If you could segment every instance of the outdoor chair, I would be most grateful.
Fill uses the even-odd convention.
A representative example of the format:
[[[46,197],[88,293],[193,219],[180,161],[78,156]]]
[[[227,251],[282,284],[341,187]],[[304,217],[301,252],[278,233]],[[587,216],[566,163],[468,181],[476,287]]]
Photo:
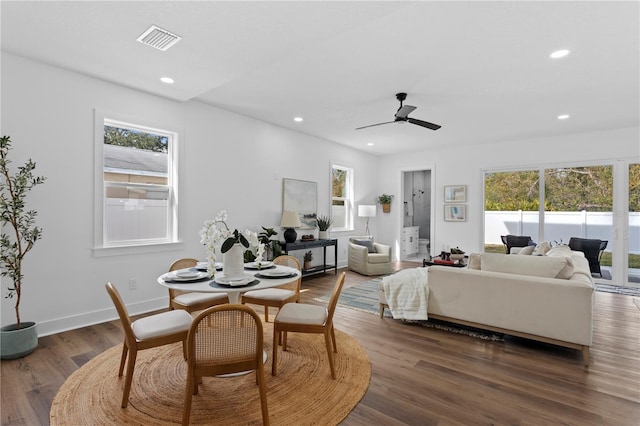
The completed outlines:
[[[583,252],[589,264],[591,274],[599,274],[602,278],[602,273],[600,265],[600,261],[604,250],[607,246],[608,242],[607,240],[593,239],[588,239],[575,237],[571,237],[568,244],[571,250]]]
[[[501,236],[501,240],[505,246],[506,254],[511,254],[511,248],[518,247],[526,247],[532,243],[534,243],[530,236],[525,236],[507,235],[505,236]]]

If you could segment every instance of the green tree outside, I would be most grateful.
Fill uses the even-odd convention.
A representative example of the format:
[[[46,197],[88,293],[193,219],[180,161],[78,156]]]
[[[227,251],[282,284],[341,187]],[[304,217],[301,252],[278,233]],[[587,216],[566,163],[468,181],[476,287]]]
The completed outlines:
[[[152,151],[166,153],[168,152],[168,138],[165,136],[130,129],[108,126],[104,126],[104,144],[108,144]]]

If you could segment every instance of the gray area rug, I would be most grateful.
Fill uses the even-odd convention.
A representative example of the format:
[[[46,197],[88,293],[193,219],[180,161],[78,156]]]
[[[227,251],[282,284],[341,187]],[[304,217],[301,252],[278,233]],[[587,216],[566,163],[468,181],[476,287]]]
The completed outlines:
[[[618,294],[636,297],[640,297],[640,288],[628,287],[624,287],[612,285],[604,284],[596,284],[596,291],[603,292]]]
[[[343,289],[337,304],[343,307],[373,314],[379,315],[379,302],[378,293],[382,277],[378,277],[360,284]],[[430,327],[467,335],[485,340],[502,341],[503,339],[502,335],[470,327],[460,326],[436,320],[431,320],[427,321],[403,321],[409,324],[416,324],[422,326]],[[640,288],[623,287],[603,284],[596,284],[596,291],[626,295],[636,297],[640,297]],[[330,293],[314,300],[327,304],[330,297]],[[391,312],[386,308],[383,316],[391,318]]]

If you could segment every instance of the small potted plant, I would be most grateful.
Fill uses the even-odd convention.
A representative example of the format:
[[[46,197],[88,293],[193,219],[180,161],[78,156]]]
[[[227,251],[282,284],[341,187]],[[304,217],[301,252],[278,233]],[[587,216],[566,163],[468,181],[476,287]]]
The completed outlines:
[[[262,226],[263,232],[259,233],[258,236],[259,241],[264,244],[266,256],[266,260],[273,260],[281,251],[279,246],[278,241],[270,239],[278,233],[273,228],[269,228]]]
[[[383,194],[379,196],[378,197],[378,203],[380,203],[382,207],[383,212],[385,213],[389,213],[390,211],[390,206],[393,196],[394,195]]]
[[[9,169],[9,152],[11,148],[11,141],[9,136],[3,136],[0,140],[0,223],[2,227],[2,233],[0,239],[0,266],[1,276],[7,276],[11,279],[12,283],[8,288],[7,298],[15,298],[15,305],[16,323],[1,328],[0,334],[1,338],[0,345],[2,359],[20,358],[32,352],[37,348],[38,340],[35,322],[29,322],[21,321],[20,312],[20,306],[24,273],[22,266],[24,257],[42,236],[42,228],[36,226],[35,219],[38,211],[32,210],[26,210],[26,197],[35,186],[44,183],[46,178],[42,176],[35,176],[33,172],[37,164],[30,159],[13,174]]]
[[[305,252],[303,260],[304,261],[303,266],[304,270],[309,270],[311,267],[311,262],[313,259],[313,255],[311,250]]]
[[[450,253],[450,259],[453,261],[458,261],[464,259],[465,252],[458,247],[454,247],[456,248],[451,248]]]
[[[319,234],[318,238],[321,239],[327,239],[328,237],[328,230],[329,228],[332,224],[333,223],[332,219],[328,216],[319,215],[316,219],[316,226],[319,230]]]

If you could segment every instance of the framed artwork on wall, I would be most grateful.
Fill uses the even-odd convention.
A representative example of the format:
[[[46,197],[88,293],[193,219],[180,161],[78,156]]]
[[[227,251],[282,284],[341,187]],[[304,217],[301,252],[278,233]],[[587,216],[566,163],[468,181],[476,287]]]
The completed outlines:
[[[283,178],[283,211],[297,211],[300,221],[302,225],[301,229],[308,229],[316,227],[317,197],[317,182],[307,181],[285,178]]]
[[[462,204],[449,204],[444,206],[444,217],[445,221],[466,221],[466,205]]]
[[[453,185],[451,186],[444,186],[444,202],[450,202],[455,203],[466,202],[466,185]]]

